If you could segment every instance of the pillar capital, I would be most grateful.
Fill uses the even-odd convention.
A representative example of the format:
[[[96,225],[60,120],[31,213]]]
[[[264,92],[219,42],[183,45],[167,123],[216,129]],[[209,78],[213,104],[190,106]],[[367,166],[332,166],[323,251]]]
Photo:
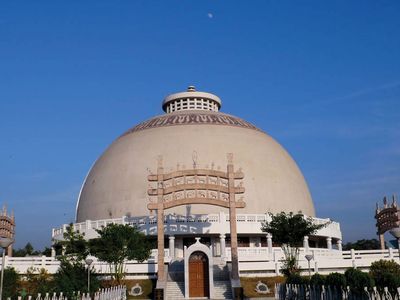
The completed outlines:
[[[169,235],[169,240],[174,240],[175,238],[175,236],[173,235]]]
[[[226,238],[225,234],[221,234],[219,235],[220,239],[225,239]]]

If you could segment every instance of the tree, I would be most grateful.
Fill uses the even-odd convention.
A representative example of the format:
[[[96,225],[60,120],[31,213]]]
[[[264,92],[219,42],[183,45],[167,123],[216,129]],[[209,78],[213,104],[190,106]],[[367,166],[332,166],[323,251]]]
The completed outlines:
[[[124,276],[124,260],[136,260],[141,262],[147,259],[150,255],[151,248],[147,238],[143,233],[139,232],[137,228],[129,225],[115,224],[110,224],[105,227],[97,231],[99,235],[99,238],[90,240],[89,245],[90,253],[99,259],[108,263],[110,267],[110,272],[115,280],[119,283]]]
[[[375,283],[378,288],[382,289],[387,286],[390,292],[395,294],[397,289],[400,285],[400,265],[393,260],[385,260],[381,259],[372,263],[370,269],[370,276],[374,279]]]
[[[371,250],[380,249],[380,242],[376,239],[360,239],[362,240],[358,240],[355,242],[350,242],[343,245],[343,250],[349,250],[353,249],[356,250]]]
[[[28,295],[35,295],[39,293],[43,295],[46,293],[51,292],[53,288],[53,279],[52,275],[49,274],[46,269],[43,268],[39,269],[39,270],[33,267],[29,267],[25,275],[25,285],[26,291]]]
[[[311,218],[306,218],[303,214],[299,213],[297,214],[281,212],[281,213],[274,215],[270,212],[271,222],[263,222],[261,230],[264,232],[270,233],[274,242],[280,244],[285,256],[285,261],[281,272],[287,277],[294,273],[299,273],[298,261],[299,247],[302,245],[304,237],[314,233],[328,224],[329,223],[321,224],[314,224]]]
[[[66,228],[66,232],[64,232],[63,236],[64,240],[56,243],[55,248],[62,248],[62,255],[58,257],[60,261],[65,261],[71,263],[71,264],[82,265],[89,252],[88,247],[88,242],[84,239],[84,235],[79,232],[74,230],[72,223]]]
[[[15,298],[17,297],[17,293],[19,286],[19,282],[20,276],[17,271],[14,268],[8,267],[4,269],[4,273],[3,292],[3,299],[11,298]]]
[[[39,255],[40,253],[39,251],[35,250],[30,242],[28,242],[24,247],[17,250],[13,250],[13,256],[17,257],[21,257]]]
[[[78,291],[83,292],[88,292],[87,288],[88,286],[87,282],[88,282],[87,270],[84,264],[71,264],[65,261],[61,261],[60,266],[57,272],[54,276],[54,292],[62,292],[69,299],[74,299]],[[91,272],[90,281],[91,292],[95,291],[99,288],[100,284],[98,279],[92,268]]]
[[[57,272],[54,276],[55,291],[64,293],[69,299],[73,299],[76,291],[87,292],[87,270],[84,261],[88,254],[88,244],[83,235],[79,231],[75,231],[72,224],[70,224],[63,236],[65,240],[56,243],[55,248],[61,248],[61,255],[57,256],[60,261],[60,266]],[[91,280],[91,290],[94,291],[99,287],[99,282],[93,271],[91,271],[92,276],[90,276]]]

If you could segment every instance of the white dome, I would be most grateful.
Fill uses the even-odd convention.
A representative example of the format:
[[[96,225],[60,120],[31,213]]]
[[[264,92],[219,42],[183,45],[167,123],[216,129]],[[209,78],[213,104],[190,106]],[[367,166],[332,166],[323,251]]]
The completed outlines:
[[[165,173],[178,169],[193,168],[194,163],[199,167],[226,170],[227,160],[227,153],[233,153],[235,169],[241,168],[244,175],[243,185],[245,189],[244,198],[247,207],[237,210],[237,213],[256,214],[268,212],[301,212],[309,216],[315,216],[313,203],[307,185],[301,172],[291,156],[271,137],[244,120],[218,112],[221,102],[211,103],[209,110],[202,100],[201,106],[177,105],[169,98],[167,102],[174,106],[163,108],[170,113],[153,118],[134,127],[113,142],[93,166],[83,184],[77,206],[77,222],[120,217],[125,215],[134,216],[145,216],[150,214],[147,205],[149,201],[147,176],[157,171],[157,158],[162,155]],[[191,205],[190,214],[202,214],[215,213],[225,209],[215,206]],[[177,207],[168,210],[164,213],[186,214],[188,207]],[[208,94],[191,91],[196,99],[196,94]]]

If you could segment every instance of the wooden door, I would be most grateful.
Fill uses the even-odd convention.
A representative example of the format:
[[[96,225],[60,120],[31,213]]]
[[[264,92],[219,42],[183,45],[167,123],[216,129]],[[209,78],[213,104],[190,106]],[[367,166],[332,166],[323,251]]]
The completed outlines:
[[[189,297],[208,297],[209,293],[209,279],[208,260],[206,255],[202,252],[197,251],[192,254],[189,259]]]

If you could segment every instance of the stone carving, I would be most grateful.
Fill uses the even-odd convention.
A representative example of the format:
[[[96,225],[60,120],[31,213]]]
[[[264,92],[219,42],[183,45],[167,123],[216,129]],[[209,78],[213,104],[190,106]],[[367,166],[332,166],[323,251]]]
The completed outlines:
[[[221,196],[222,200],[227,201],[229,201],[229,195],[224,193],[221,193]]]
[[[165,195],[163,198],[164,201],[171,201],[172,199],[171,193],[170,195]]]
[[[268,294],[270,291],[267,285],[264,283],[260,281],[258,281],[257,285],[256,283],[255,291],[260,294]]]
[[[210,194],[210,198],[215,199],[219,198],[217,197],[217,193],[213,191],[211,191]]]
[[[179,192],[175,193],[175,199],[178,200],[185,198],[184,197],[184,193],[182,192]]]
[[[168,114],[156,117],[146,121],[132,128],[121,136],[124,136],[133,132],[139,131],[151,128],[164,127],[168,126],[181,125],[203,124],[208,125],[225,125],[245,128],[262,131],[250,123],[239,118],[229,115],[221,113],[210,113],[198,112],[194,113],[192,112],[190,113],[182,113],[174,115],[172,114]]]
[[[140,287],[139,283],[135,283],[137,284],[135,285],[130,289],[128,293],[131,296],[135,296],[133,297],[139,296],[143,294],[143,290],[141,286]]]
[[[193,191],[188,191],[187,194],[186,198],[194,198],[195,196],[195,192]]]

